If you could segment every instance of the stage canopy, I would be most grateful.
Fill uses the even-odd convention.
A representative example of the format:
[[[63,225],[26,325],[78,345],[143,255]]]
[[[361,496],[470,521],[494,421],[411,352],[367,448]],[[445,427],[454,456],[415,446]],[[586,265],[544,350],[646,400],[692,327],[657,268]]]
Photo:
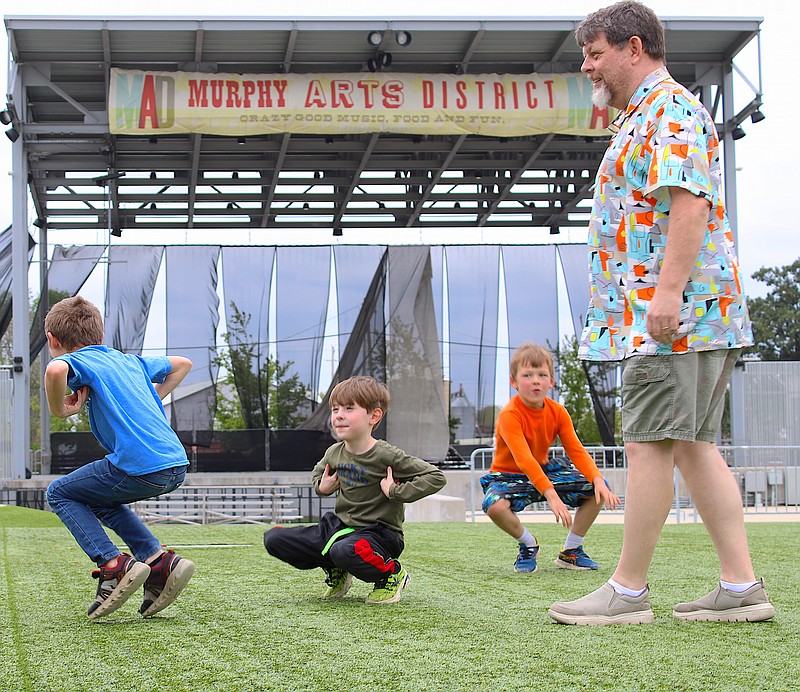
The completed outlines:
[[[11,110],[26,154],[31,192],[38,220],[52,229],[108,229],[116,234],[141,228],[170,230],[200,228],[287,228],[286,242],[295,228],[530,227],[525,242],[541,242],[563,227],[584,226],[593,175],[607,140],[601,119],[588,130],[568,122],[577,102],[588,103],[588,81],[579,74],[582,57],[573,33],[581,18],[425,19],[313,19],[61,18],[7,17],[6,22],[12,59]],[[733,58],[758,34],[761,20],[744,18],[665,19],[669,67],[676,78],[698,92],[714,113],[722,133],[729,132],[761,105],[758,79],[737,113],[730,98]],[[188,109],[168,106],[182,94],[192,104]],[[546,112],[538,122],[518,122],[550,108],[551,132]],[[193,108],[205,105],[205,128]],[[295,105],[280,102],[295,92]]]

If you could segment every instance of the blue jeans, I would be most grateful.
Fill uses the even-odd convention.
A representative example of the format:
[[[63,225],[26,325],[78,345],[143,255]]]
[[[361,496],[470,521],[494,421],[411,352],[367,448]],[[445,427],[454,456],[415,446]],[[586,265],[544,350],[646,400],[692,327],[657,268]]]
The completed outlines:
[[[52,510],[67,527],[86,554],[100,567],[121,553],[103,530],[103,524],[113,530],[126,544],[135,558],[142,561],[161,550],[160,542],[126,504],[171,492],[183,483],[187,466],[179,466],[140,476],[129,476],[104,458],[88,464],[52,482],[47,489],[47,500]]]

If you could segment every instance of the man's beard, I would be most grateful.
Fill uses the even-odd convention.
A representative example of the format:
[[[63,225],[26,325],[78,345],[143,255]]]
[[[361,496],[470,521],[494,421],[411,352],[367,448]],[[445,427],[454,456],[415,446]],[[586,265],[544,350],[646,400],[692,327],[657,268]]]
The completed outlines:
[[[598,108],[603,109],[609,106],[610,101],[612,97],[608,85],[604,82],[599,82],[601,83],[593,88],[591,96],[592,103]]]

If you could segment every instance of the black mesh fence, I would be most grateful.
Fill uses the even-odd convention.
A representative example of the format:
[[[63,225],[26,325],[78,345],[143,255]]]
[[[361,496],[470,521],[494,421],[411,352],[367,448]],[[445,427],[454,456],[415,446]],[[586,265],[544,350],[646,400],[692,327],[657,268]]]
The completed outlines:
[[[310,471],[334,440],[327,431],[307,430],[276,430],[255,429],[249,430],[211,431],[179,431],[178,436],[185,448],[190,462],[189,472],[252,472],[275,471]],[[107,453],[90,432],[51,433],[52,458],[50,471],[54,474],[66,474],[92,461],[102,458]]]

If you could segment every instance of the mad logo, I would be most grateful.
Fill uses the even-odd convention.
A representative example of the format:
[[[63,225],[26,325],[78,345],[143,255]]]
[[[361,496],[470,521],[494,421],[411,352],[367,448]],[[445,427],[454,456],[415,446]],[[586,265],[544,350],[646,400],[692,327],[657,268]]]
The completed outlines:
[[[112,91],[115,96],[115,118],[117,128],[134,129],[148,131],[169,129],[175,122],[175,79],[169,75],[137,72],[116,72]]]

